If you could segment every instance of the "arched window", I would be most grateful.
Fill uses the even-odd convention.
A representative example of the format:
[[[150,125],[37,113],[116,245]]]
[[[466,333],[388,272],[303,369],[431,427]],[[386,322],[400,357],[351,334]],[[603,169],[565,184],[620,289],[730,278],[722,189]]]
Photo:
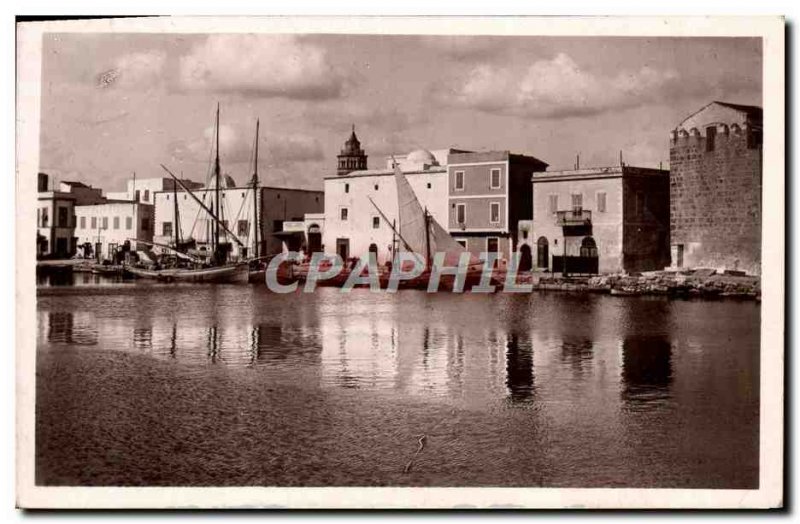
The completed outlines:
[[[598,258],[598,253],[597,246],[593,238],[589,236],[583,238],[581,245],[580,252],[580,257]]]
[[[537,241],[537,267],[541,268],[545,268],[549,267],[549,245],[548,241],[546,237],[542,236]]]

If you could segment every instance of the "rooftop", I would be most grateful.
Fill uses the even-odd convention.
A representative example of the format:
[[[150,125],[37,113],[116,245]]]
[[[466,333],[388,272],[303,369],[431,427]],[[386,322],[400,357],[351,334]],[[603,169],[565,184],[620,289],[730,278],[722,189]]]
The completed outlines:
[[[548,181],[587,178],[613,178],[625,176],[669,176],[669,170],[662,169],[638,167],[625,165],[623,166],[618,165],[614,166],[575,169],[538,172],[533,172],[533,181]]]

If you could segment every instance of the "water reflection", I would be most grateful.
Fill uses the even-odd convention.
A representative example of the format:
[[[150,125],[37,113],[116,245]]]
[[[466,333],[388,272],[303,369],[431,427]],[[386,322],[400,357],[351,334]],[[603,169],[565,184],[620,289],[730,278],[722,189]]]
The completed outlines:
[[[618,402],[633,406],[674,397],[675,377],[679,372],[691,376],[730,366],[730,362],[708,352],[720,339],[707,337],[708,323],[697,322],[693,303],[547,295],[528,297],[479,297],[445,298],[412,293],[393,295],[358,294],[345,298],[336,292],[289,296],[267,295],[261,289],[230,286],[180,288],[172,286],[135,294],[105,294],[40,297],[38,342],[55,346],[96,346],[138,353],[188,364],[247,367],[268,372],[302,368],[323,387],[393,391],[398,394],[481,402],[492,399],[524,404],[540,401],[584,402],[586,398],[596,399],[598,409],[610,418]],[[748,317],[757,329],[758,316],[742,311],[743,304],[703,304],[703,308],[728,308],[746,328]],[[735,371],[737,379],[721,381],[715,387],[757,392],[757,384],[741,386],[742,376],[754,382],[756,375]],[[685,348],[680,366],[675,361],[679,346]],[[754,360],[743,352],[736,362]],[[745,352],[752,344],[748,338],[740,350]],[[687,399],[696,394],[694,390],[683,393]],[[723,310],[719,328],[725,326]]]
[[[530,337],[527,333],[513,333],[508,336],[507,342],[506,365],[506,382],[509,393],[509,399],[514,402],[528,403],[532,401],[534,396],[533,346]]]
[[[628,402],[640,402],[664,399],[669,397],[672,378],[672,344],[665,336],[627,336],[622,345],[622,398]]]

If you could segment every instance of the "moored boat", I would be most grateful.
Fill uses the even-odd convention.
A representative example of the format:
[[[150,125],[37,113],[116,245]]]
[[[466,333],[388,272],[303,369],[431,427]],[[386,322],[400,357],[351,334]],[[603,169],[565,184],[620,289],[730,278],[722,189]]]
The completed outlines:
[[[202,268],[180,268],[150,269],[131,266],[125,266],[125,271],[136,277],[153,279],[164,282],[197,282],[220,283],[248,283],[249,267],[247,263],[238,263]]]

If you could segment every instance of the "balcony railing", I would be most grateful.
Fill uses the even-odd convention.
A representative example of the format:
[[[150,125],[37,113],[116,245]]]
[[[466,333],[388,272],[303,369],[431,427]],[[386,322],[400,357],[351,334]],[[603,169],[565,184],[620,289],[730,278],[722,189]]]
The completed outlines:
[[[556,224],[561,227],[568,226],[578,226],[591,225],[591,211],[587,210],[571,210],[567,211],[558,211],[556,214]]]

